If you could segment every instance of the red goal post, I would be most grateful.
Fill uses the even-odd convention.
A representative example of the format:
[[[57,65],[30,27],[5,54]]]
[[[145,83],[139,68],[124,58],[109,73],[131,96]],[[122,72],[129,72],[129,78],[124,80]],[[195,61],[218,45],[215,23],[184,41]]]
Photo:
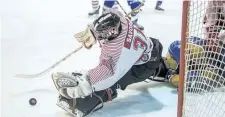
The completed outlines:
[[[183,1],[182,19],[182,20],[182,24],[181,35],[181,48],[180,61],[181,59],[180,64],[180,79],[179,83],[178,96],[178,106],[177,117],[182,117],[183,105],[183,96],[184,90],[183,92],[184,86],[184,78],[185,72],[184,74],[185,67],[185,63],[184,65],[185,59],[184,61],[185,57],[185,51],[184,53],[186,41],[187,24],[188,16],[188,11],[187,13],[189,1]]]
[[[181,42],[180,67],[180,79],[178,93],[178,106],[177,117],[225,117],[225,0],[190,0],[188,1],[183,1],[182,21]]]

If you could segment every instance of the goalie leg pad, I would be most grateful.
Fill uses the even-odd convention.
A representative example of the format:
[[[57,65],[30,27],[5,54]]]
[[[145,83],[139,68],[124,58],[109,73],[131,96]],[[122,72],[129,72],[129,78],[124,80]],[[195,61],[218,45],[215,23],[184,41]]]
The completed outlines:
[[[67,98],[71,98],[67,92],[67,89],[70,88],[76,87],[78,84],[78,82],[73,75],[67,74],[68,73],[56,72],[58,73],[53,73],[52,75],[52,79],[54,83],[56,88],[60,94],[61,95]]]
[[[70,99],[73,98],[79,98],[84,97],[90,95],[93,91],[92,87],[89,81],[89,77],[87,73],[87,72],[83,71],[85,72],[79,73],[66,73],[58,72],[53,74],[52,77],[52,78],[57,90],[58,90],[61,95],[65,97]]]

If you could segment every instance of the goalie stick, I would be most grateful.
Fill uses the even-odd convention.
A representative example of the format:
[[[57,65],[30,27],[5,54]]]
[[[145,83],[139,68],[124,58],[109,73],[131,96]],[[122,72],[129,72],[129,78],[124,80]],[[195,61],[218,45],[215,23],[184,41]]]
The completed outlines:
[[[128,13],[127,12],[126,17],[130,17],[128,16],[130,15],[134,12],[140,9],[141,8],[136,8],[134,9]],[[145,2],[145,0],[143,0],[141,3],[141,7],[144,6]]]
[[[84,46],[82,44],[80,47],[74,50],[58,61],[56,63],[49,67],[45,70],[39,73],[33,74],[18,74],[14,77],[27,78],[34,78],[42,76],[51,70],[64,61],[72,55],[78,51]]]
[[[132,10],[128,13],[126,11],[119,2],[120,1],[116,0],[116,2],[122,10],[124,12],[125,16],[129,18],[130,19],[131,19],[130,15],[134,12],[140,9],[138,8],[136,8]],[[145,0],[144,0],[141,2],[141,6],[144,6]]]

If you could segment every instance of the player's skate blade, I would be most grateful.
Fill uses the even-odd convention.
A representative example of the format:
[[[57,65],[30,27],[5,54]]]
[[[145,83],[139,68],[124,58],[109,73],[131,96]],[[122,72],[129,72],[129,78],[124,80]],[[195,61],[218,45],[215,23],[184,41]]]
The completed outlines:
[[[155,9],[155,11],[161,12],[166,11],[164,9],[158,6],[156,6]]]

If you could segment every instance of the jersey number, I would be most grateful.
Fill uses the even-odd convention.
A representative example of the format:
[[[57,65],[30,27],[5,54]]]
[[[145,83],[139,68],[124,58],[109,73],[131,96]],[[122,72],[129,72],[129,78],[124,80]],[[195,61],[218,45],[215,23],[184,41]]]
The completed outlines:
[[[139,36],[135,36],[134,39],[134,43],[133,41],[134,47],[135,48],[133,49],[138,50],[138,48],[145,49],[146,50],[147,49],[147,45],[145,41],[142,40]]]

